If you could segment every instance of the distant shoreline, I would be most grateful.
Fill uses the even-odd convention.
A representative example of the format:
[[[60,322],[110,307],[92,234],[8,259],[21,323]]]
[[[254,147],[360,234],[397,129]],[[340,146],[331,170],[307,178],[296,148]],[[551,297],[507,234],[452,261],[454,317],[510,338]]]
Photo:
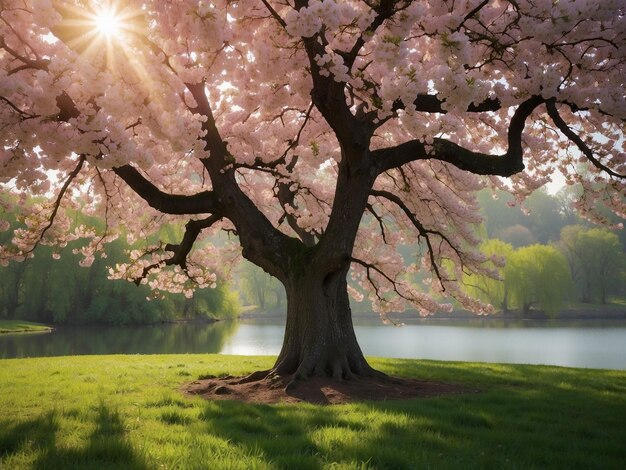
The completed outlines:
[[[591,309],[587,310],[580,308],[569,308],[563,310],[551,318],[543,312],[533,310],[527,314],[514,311],[489,314],[476,314],[472,312],[461,310],[450,312],[438,312],[432,315],[422,316],[416,311],[412,310],[401,313],[392,313],[387,316],[391,321],[403,322],[409,320],[476,320],[535,321],[572,320],[626,320],[626,306],[618,305],[609,305],[595,310]],[[239,315],[238,319],[243,321],[266,320],[283,320],[287,317],[284,309],[265,311],[256,309],[247,311]],[[379,319],[380,315],[375,312],[353,312],[353,319],[358,320]]]

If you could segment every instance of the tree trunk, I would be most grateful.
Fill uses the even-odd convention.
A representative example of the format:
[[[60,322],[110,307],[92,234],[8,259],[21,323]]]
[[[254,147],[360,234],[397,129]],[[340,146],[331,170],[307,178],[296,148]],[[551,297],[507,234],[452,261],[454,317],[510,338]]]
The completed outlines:
[[[256,287],[256,296],[261,310],[264,311],[266,310],[265,293],[263,286],[259,286],[258,284],[254,287]]]
[[[325,277],[320,273],[307,271],[300,276],[290,279],[286,287],[287,299],[287,321],[282,349],[272,371],[281,376],[292,375],[290,386],[311,376],[328,376],[337,379],[351,379],[357,376],[364,376],[378,374],[367,363],[358,344],[353,327],[347,289],[346,275],[347,268]]]
[[[582,300],[580,300],[584,303],[591,303],[591,283],[589,279],[589,276],[587,276],[586,289],[583,289],[582,296]]]
[[[6,282],[4,287],[6,290],[5,301],[6,315],[7,319],[14,319],[16,315],[16,312],[20,304],[19,298],[21,278],[23,273],[23,267],[20,269],[14,268],[13,271],[15,275],[11,276],[10,282]],[[26,262],[18,264],[22,265]]]
[[[287,296],[287,320],[282,349],[273,368],[269,371],[260,371],[244,379],[250,381],[274,375],[291,378],[286,390],[311,376],[324,376],[339,380],[365,376],[385,376],[368,365],[358,344],[352,322],[346,279],[350,266],[352,252],[359,227],[376,175],[366,163],[367,155],[353,155],[351,168],[345,160],[339,167],[332,212],[325,230],[316,244],[315,239],[301,234],[300,239],[286,236],[267,224],[267,233],[257,224],[250,224],[252,217],[246,214],[257,211],[252,205],[244,207],[243,198],[240,210],[232,216],[241,240],[243,256],[282,282]],[[369,143],[362,142],[349,148],[368,149]]]
[[[508,303],[508,293],[506,287],[504,288],[504,292],[502,304],[502,310],[505,314],[509,312]]]

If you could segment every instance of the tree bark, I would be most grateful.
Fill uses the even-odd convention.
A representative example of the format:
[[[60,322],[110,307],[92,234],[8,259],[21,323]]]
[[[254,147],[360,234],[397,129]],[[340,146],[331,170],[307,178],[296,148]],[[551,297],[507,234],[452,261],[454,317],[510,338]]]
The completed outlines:
[[[368,365],[358,344],[353,326],[347,290],[346,276],[348,268],[341,270],[325,276],[321,270],[308,270],[290,278],[286,285],[287,301],[287,320],[282,349],[272,371],[281,376],[293,376],[287,388],[311,376],[327,376],[336,379],[352,379],[358,376],[370,376],[378,373]]]

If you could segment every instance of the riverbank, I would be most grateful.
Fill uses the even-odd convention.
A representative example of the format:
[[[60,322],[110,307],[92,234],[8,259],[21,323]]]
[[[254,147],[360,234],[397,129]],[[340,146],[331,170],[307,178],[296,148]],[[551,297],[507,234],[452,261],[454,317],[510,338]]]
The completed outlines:
[[[590,321],[597,320],[601,321],[626,320],[626,302],[617,302],[604,305],[577,303],[569,305],[551,318],[542,311],[532,310],[526,314],[520,311],[496,312],[492,314],[481,315],[464,310],[456,310],[452,312],[437,312],[431,315],[421,316],[415,309],[400,313],[391,313],[386,317],[391,321],[397,323],[420,320],[446,320],[469,321],[480,320],[488,321],[492,320],[521,321],[528,320],[532,321],[555,320],[559,321],[578,320]],[[241,320],[247,321],[266,320],[284,321],[286,317],[285,309],[264,311],[252,308],[248,308],[237,317]],[[377,312],[365,311],[353,311],[353,321],[366,320],[380,320],[380,316]]]
[[[465,310],[455,310],[451,312],[436,312],[431,315],[421,316],[417,310],[410,310],[400,313],[389,313],[387,318],[393,322],[401,323],[408,320],[426,319],[431,320],[557,320],[626,320],[626,299],[613,299],[613,301],[606,304],[597,304],[577,302],[570,302],[559,312],[555,316],[550,317],[540,310],[533,310],[525,313],[521,311],[512,310],[505,312],[500,311],[485,315],[481,315]],[[288,316],[285,308],[269,310],[261,310],[252,305],[244,308],[237,318],[241,320],[284,320]],[[360,307],[353,307],[352,315],[354,320],[369,320],[380,319],[380,315],[375,312],[364,310]]]
[[[20,320],[0,320],[0,334],[9,333],[34,333],[49,332],[54,331],[52,327],[44,324]]]
[[[372,365],[388,374],[433,382],[456,384],[480,393],[454,394],[400,401],[355,403],[335,406],[303,404],[258,405],[226,400],[211,402],[181,394],[182,385],[208,375],[240,375],[272,366],[273,357],[206,355],[119,355],[0,360],[0,468],[242,468],[272,469],[285,468],[551,468],[620,468],[626,458],[626,431],[622,418],[626,413],[626,372],[532,366],[386,359],[371,359]]]
[[[175,319],[151,323],[132,323],[123,325],[119,325],[106,323],[68,324],[58,324],[50,325],[22,320],[4,320],[0,319],[0,334],[7,333],[18,333],[51,332],[57,329],[83,327],[115,327],[119,326],[136,327],[162,325],[195,324],[199,325],[212,324],[217,322],[228,321],[220,318],[198,317],[185,319]]]

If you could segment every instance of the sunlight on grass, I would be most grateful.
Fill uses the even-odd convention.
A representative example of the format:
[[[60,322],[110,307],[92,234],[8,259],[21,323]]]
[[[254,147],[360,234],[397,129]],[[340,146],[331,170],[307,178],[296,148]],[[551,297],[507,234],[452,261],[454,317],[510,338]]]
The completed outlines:
[[[227,401],[210,402],[181,395],[179,386],[202,375],[241,374],[271,366],[273,358],[211,355],[128,356],[86,356],[0,360],[0,468],[124,468],[137,469],[166,468],[311,468],[379,469],[384,468],[526,468],[535,467],[618,468],[625,460],[626,372],[509,365],[383,359],[373,360],[373,365],[391,374],[466,384],[482,392],[396,402],[365,402],[339,406],[295,405],[258,405]],[[180,376],[182,369],[190,376]]]

